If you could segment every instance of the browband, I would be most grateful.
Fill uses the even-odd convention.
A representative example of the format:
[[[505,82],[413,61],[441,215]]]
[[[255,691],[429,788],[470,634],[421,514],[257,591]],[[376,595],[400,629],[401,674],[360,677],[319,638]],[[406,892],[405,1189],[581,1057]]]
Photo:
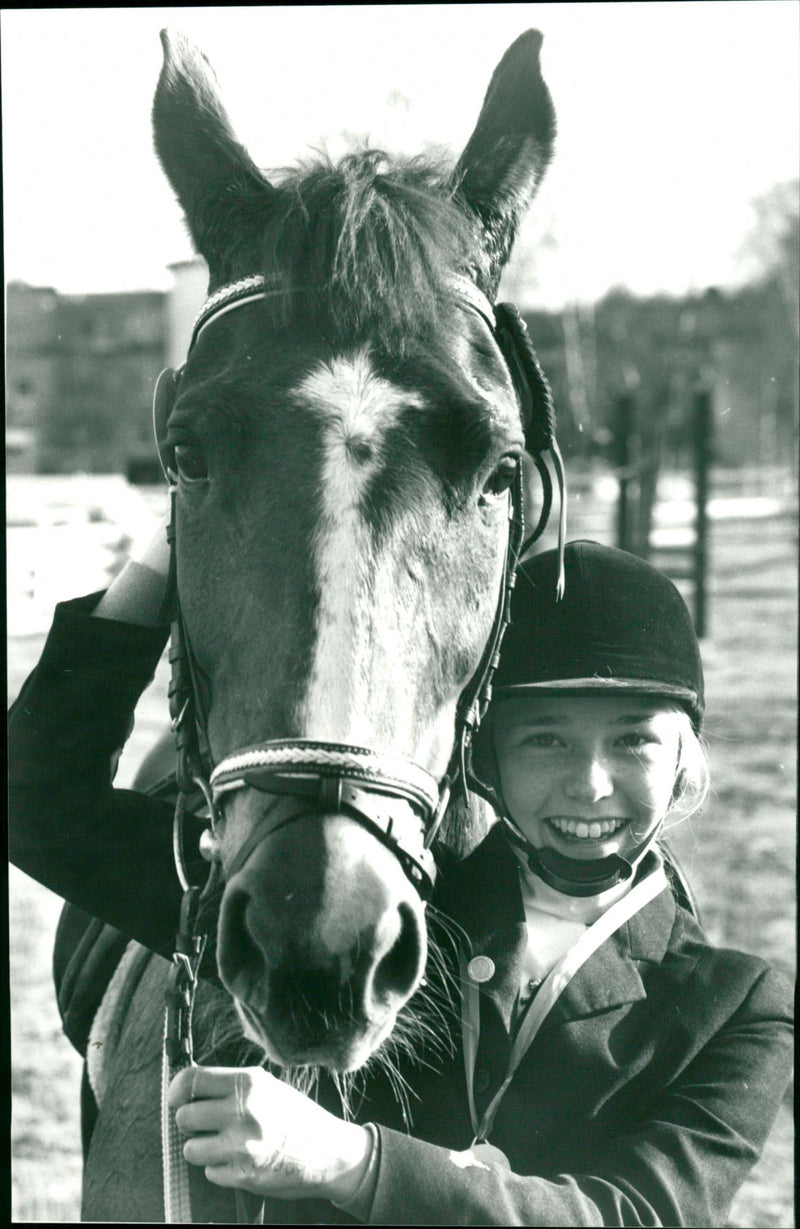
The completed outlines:
[[[194,321],[189,350],[195,345],[201,333],[211,321],[237,307],[252,302],[289,293],[290,289],[281,275],[277,274],[269,278],[263,275],[252,275],[220,288],[206,299]],[[494,311],[488,299],[470,279],[462,275],[453,275],[447,279],[448,286],[454,291],[456,296],[470,305],[484,318],[490,329],[494,332],[496,328],[496,319]]]
[[[262,275],[252,275],[220,288],[208,297],[201,307],[194,321],[189,348],[189,352],[194,347],[201,333],[211,321],[224,314],[248,303],[288,293],[289,289],[280,274],[269,278]]]

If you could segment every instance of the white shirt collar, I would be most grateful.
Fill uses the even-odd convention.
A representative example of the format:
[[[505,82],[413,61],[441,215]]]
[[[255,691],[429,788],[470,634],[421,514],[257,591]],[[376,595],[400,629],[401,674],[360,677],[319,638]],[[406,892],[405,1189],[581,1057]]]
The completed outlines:
[[[600,893],[589,897],[578,897],[562,893],[547,884],[537,875],[529,869],[524,851],[512,845],[519,864],[521,889],[526,912],[530,908],[566,920],[590,925],[612,905],[625,896],[632,886],[632,878],[627,879]]]

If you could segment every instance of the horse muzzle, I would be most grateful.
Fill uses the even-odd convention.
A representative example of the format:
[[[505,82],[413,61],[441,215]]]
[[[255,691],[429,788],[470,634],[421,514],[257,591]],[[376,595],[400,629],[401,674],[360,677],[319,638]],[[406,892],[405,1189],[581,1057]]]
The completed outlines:
[[[220,911],[217,956],[220,977],[236,1001],[248,1036],[262,1046],[271,1060],[286,1066],[317,1064],[339,1071],[355,1070],[391,1032],[398,1012],[421,983],[427,955],[423,903],[394,853],[363,824],[346,813],[313,809],[298,813],[299,802],[244,789],[227,802],[222,846],[227,882]],[[241,831],[249,828],[259,839],[239,843]],[[239,845],[229,860],[225,848]]]

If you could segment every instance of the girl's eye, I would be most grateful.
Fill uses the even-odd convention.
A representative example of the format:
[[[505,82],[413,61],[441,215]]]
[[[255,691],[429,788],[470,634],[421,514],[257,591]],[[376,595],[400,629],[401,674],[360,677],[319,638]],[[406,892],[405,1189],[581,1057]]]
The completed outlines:
[[[656,741],[652,736],[641,733],[632,732],[623,736],[620,741],[623,746],[635,749],[642,748],[651,744]]]
[[[560,739],[554,734],[544,732],[531,735],[526,738],[524,745],[538,749],[549,749],[561,745]]]
[[[173,452],[178,475],[187,482],[193,482],[205,480],[208,476],[208,469],[205,457],[202,450],[197,444],[183,443],[175,446]]]

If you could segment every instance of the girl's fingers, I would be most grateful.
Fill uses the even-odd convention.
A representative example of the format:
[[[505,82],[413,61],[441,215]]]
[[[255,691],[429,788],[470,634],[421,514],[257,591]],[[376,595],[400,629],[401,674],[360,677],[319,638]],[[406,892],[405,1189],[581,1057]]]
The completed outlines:
[[[208,1180],[218,1185],[225,1187],[242,1186],[243,1175],[240,1167],[227,1164],[212,1165],[205,1165],[205,1175]]]
[[[178,1073],[171,1083],[168,1094],[168,1104],[174,1109],[200,1099],[224,1098],[236,1092],[242,1074],[238,1069],[190,1066]]]
[[[234,1116],[231,1102],[226,1099],[213,1098],[181,1104],[175,1112],[175,1122],[179,1129],[186,1133],[221,1131],[231,1122]]]
[[[226,1135],[211,1134],[196,1136],[186,1141],[183,1147],[183,1154],[188,1163],[199,1166],[226,1166],[230,1168],[234,1159],[235,1151],[227,1140]]]

